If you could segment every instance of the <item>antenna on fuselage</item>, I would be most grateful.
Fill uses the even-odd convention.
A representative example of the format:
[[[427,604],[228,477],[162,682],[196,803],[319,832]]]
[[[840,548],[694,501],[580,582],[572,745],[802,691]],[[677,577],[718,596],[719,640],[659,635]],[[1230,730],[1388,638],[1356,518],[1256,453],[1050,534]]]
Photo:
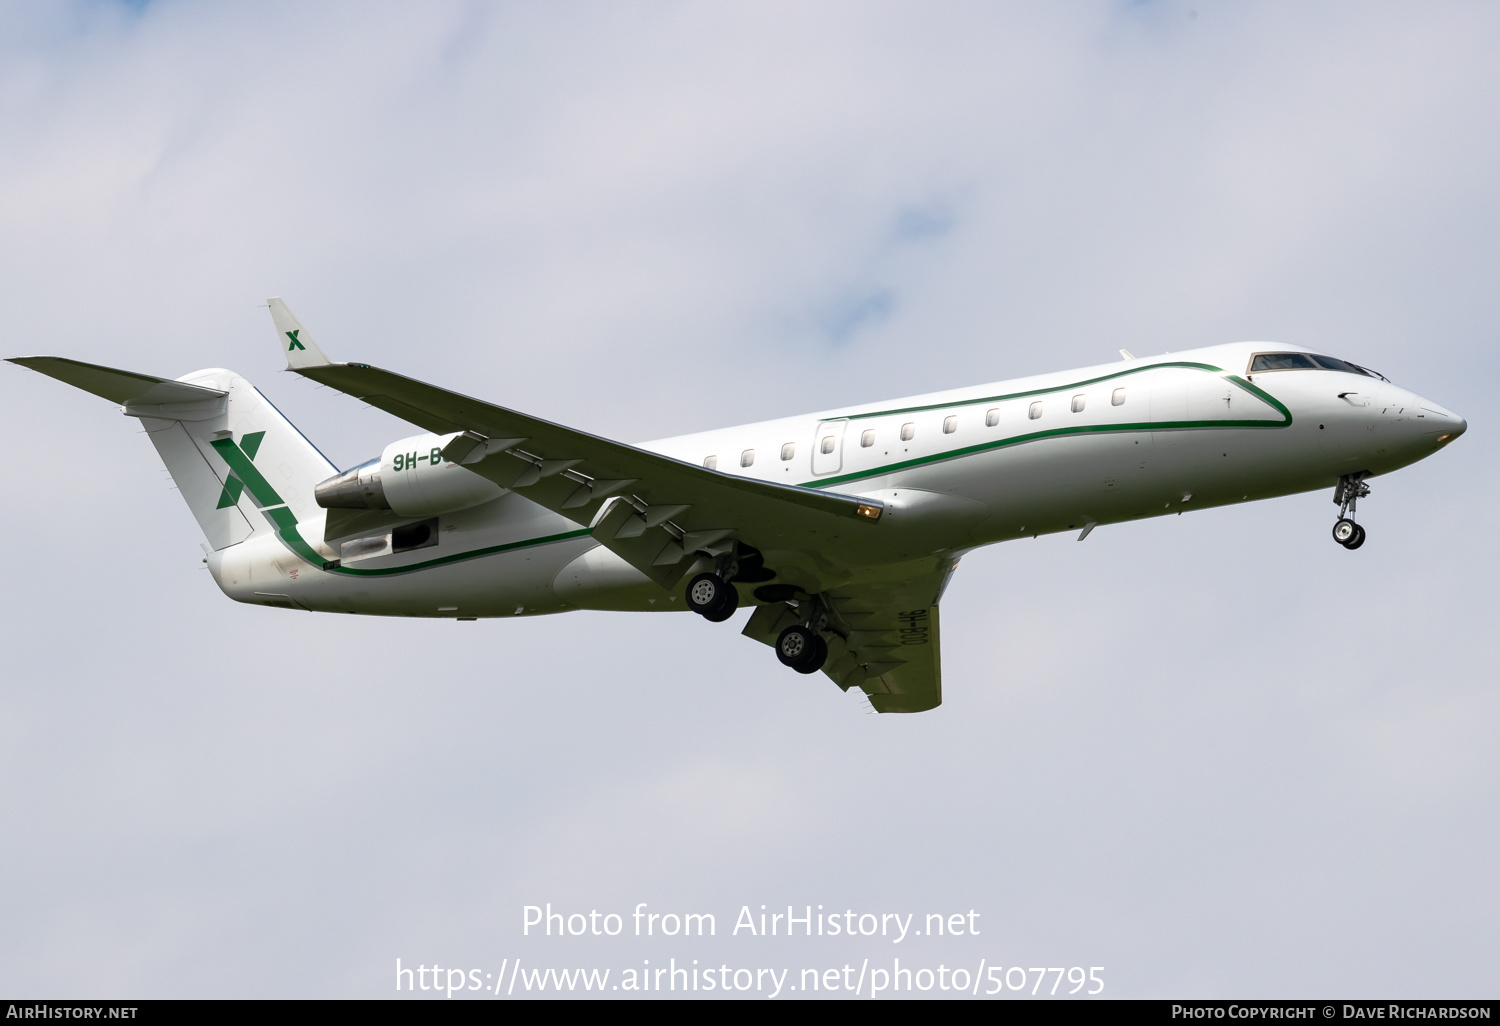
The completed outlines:
[[[1135,359],[1134,355],[1126,349],[1122,348],[1118,350],[1123,360],[1131,360]]]

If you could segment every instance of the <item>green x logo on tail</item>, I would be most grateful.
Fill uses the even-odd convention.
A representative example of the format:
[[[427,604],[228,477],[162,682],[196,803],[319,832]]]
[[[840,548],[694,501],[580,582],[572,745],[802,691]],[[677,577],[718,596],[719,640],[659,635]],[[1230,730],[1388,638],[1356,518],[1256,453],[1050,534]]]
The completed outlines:
[[[238,460],[229,456],[231,450],[236,458],[242,453],[245,458],[244,467],[249,467],[250,473],[243,476],[254,478],[254,482],[263,485],[268,497],[275,496],[274,492],[248,461],[253,461],[266,433],[262,431],[244,435],[237,448],[232,440],[220,439],[211,443],[226,459],[233,469],[242,469],[236,466]],[[215,509],[223,509],[237,504],[245,486],[241,478],[232,473],[227,478]],[[252,489],[253,496],[256,490]],[[275,501],[280,501],[278,496]]]

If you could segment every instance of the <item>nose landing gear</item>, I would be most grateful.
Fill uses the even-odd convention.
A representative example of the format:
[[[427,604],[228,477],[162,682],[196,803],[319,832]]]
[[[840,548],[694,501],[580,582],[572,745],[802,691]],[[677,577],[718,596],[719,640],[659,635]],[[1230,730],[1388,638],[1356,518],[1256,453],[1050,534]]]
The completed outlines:
[[[1354,521],[1357,500],[1370,494],[1370,486],[1364,482],[1367,472],[1341,476],[1333,500],[1340,508],[1340,516],[1332,531],[1334,540],[1349,550],[1357,549],[1365,542],[1366,530]]]
[[[1362,545],[1365,539],[1365,530],[1351,519],[1341,518],[1336,523],[1332,532],[1335,541],[1349,549],[1357,549]]]

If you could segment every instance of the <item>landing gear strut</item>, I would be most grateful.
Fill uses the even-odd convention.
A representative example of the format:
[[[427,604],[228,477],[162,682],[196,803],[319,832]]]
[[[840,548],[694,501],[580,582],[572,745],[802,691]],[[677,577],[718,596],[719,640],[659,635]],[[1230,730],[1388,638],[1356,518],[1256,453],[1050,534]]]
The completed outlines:
[[[1357,549],[1365,542],[1366,530],[1355,522],[1357,500],[1370,494],[1370,486],[1364,482],[1367,472],[1341,476],[1333,500],[1340,508],[1340,516],[1332,531],[1334,540],[1349,550]]]

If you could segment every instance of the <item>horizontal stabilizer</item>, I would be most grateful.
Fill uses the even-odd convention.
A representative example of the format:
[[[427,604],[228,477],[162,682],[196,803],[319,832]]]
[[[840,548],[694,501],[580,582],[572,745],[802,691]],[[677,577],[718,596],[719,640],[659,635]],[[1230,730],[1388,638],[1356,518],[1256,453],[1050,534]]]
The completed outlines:
[[[58,357],[18,357],[8,361],[34,370],[121,405],[142,405],[193,402],[223,397],[225,392],[150,375],[111,368]]]

